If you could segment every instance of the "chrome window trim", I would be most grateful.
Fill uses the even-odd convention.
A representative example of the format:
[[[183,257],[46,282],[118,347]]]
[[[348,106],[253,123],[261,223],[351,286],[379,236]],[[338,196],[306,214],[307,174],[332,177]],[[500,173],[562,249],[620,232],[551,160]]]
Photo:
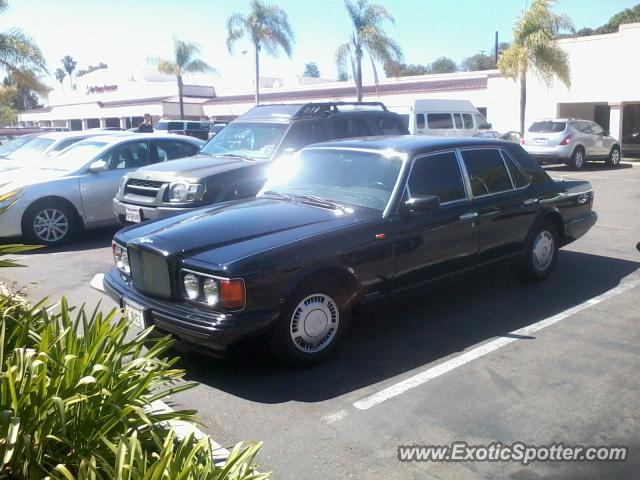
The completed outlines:
[[[213,275],[186,268],[179,268],[179,280],[182,299],[187,302],[206,307],[214,310],[218,307],[217,311],[221,310],[221,313],[228,312],[237,312],[242,311],[246,308],[247,296],[246,284],[243,278],[232,278]],[[184,294],[184,277],[187,272],[201,277],[210,278],[217,280],[236,281],[238,280],[242,282],[245,294],[243,307],[241,309],[229,310],[225,309],[219,305],[210,306],[204,302],[188,299]]]
[[[440,203],[440,206],[445,206],[470,200],[469,193],[471,193],[467,189],[467,184],[464,171],[461,167],[459,157],[455,148],[451,148],[449,149],[420,154],[414,157],[405,182],[406,190],[411,197],[411,193],[409,183],[414,166],[416,162],[424,158],[449,153],[453,153],[458,166],[458,171],[461,177],[463,187],[465,194],[464,198],[453,200],[446,202]]]

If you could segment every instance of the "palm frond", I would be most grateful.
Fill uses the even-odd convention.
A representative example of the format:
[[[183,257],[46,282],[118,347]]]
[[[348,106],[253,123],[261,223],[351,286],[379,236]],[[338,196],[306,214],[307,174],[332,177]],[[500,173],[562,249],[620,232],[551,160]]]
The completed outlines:
[[[232,53],[233,47],[237,41],[243,37],[246,31],[248,31],[248,26],[245,17],[241,14],[236,12],[231,15],[227,20],[226,26],[227,32],[226,46],[229,52]]]
[[[350,41],[339,46],[336,52],[335,58],[337,66],[340,71],[346,71],[347,63],[352,56],[352,45]]]
[[[217,73],[216,69],[204,61],[199,59],[195,59],[184,65],[184,73]]]

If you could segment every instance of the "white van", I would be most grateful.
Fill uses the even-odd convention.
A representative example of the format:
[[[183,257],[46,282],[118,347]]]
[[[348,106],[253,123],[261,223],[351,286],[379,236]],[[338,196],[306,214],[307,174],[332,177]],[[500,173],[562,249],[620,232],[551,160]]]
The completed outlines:
[[[409,132],[414,135],[449,136],[465,137],[475,135],[480,131],[490,129],[491,126],[470,101],[464,100],[438,99],[423,99],[415,101],[413,108],[409,116]]]

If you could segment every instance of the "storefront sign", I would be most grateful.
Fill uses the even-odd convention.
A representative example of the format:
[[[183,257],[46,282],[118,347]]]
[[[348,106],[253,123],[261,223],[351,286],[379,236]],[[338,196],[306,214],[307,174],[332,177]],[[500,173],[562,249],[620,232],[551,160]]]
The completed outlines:
[[[98,85],[94,86],[87,86],[87,92],[86,90],[87,95],[92,94],[108,93],[113,92],[118,90],[118,85]]]

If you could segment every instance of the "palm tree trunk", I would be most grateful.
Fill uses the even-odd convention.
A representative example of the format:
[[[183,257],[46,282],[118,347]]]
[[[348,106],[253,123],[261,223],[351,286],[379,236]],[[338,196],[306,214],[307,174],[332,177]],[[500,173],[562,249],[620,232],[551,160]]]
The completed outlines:
[[[184,121],[184,114],[183,93],[183,82],[182,77],[180,74],[177,78],[178,82],[179,99],[180,113],[180,119]]]
[[[357,100],[358,102],[362,102],[363,96],[362,73],[362,51],[356,51],[356,56],[354,78],[356,84]]]
[[[259,78],[259,50],[260,48],[258,44],[255,44],[255,106],[259,105],[260,101],[260,97],[259,86],[260,85]]]
[[[525,131],[525,118],[527,95],[526,72],[522,72],[520,75],[520,131],[523,135]]]

